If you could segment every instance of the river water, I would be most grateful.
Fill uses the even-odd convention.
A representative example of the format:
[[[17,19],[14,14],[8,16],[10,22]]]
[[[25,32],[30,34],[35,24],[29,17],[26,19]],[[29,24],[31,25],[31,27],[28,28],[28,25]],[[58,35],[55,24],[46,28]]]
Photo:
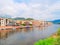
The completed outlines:
[[[9,38],[4,39],[0,39],[0,45],[33,45],[34,43],[35,42],[41,39],[47,38],[48,37],[57,31],[58,28],[60,28],[60,25],[51,25],[53,26],[45,27],[42,29],[39,27],[29,28],[23,29],[19,29],[22,31],[14,33],[11,35],[7,37]]]

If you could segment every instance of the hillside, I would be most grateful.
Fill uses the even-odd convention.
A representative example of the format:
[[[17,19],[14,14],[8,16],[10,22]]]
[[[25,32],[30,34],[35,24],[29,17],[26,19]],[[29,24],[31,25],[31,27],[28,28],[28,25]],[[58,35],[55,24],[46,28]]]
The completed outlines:
[[[56,24],[60,24],[60,19],[57,20],[51,21]]]
[[[12,19],[16,20],[25,20],[25,18],[21,17],[17,17]]]

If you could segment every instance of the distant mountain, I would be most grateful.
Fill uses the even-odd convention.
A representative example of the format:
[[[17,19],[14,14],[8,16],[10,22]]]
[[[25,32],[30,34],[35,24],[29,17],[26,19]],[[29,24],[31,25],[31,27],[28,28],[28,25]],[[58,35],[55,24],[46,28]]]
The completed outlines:
[[[51,21],[56,24],[60,24],[60,19],[57,20]]]
[[[9,15],[0,15],[0,18],[11,18],[11,16]]]
[[[25,20],[25,18],[21,17],[17,17],[12,19],[16,20]]]

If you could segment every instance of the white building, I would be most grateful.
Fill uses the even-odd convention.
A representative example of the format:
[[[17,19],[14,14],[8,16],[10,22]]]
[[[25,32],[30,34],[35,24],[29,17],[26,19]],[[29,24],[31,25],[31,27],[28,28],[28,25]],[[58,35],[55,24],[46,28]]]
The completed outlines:
[[[5,25],[9,24],[9,19],[4,18],[0,18],[0,26],[7,26]]]

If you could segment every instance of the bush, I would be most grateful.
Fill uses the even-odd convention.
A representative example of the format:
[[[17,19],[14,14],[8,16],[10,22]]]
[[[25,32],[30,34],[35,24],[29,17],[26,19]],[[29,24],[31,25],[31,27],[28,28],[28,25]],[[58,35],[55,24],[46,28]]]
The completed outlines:
[[[26,24],[21,24],[22,26],[26,26]]]
[[[60,36],[60,27],[57,32],[57,35]]]
[[[55,44],[56,45],[60,45],[60,27],[57,32],[57,40]]]
[[[28,24],[31,26],[32,26],[32,24]]]

